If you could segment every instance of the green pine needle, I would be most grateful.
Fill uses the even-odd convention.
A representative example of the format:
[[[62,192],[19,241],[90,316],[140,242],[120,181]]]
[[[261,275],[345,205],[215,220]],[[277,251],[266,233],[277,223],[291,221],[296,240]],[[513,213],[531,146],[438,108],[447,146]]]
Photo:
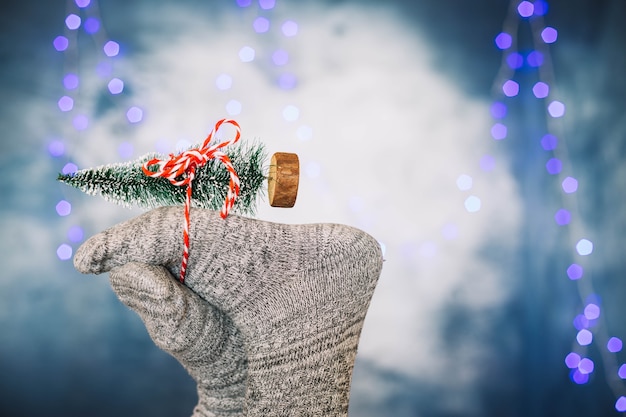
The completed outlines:
[[[186,187],[174,186],[168,179],[160,177],[154,178],[146,176],[140,167],[151,158],[169,159],[160,155],[150,154],[130,162],[106,165],[90,169],[80,170],[71,174],[59,174],[58,180],[81,190],[90,195],[100,195],[107,200],[127,207],[136,206],[147,208],[154,208],[159,206],[184,205]],[[245,215],[254,215],[257,201],[266,177],[263,166],[267,156],[264,146],[258,142],[250,146],[238,145],[229,147],[226,151],[240,180],[240,193],[232,210]],[[216,160],[210,160],[205,165],[198,167],[192,185],[192,206],[218,211],[222,208],[228,189],[230,175],[222,163]]]

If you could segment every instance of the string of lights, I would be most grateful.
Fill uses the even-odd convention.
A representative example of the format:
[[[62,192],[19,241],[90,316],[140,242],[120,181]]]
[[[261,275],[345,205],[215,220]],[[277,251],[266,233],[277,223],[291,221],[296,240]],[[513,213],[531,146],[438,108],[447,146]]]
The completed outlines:
[[[623,342],[619,337],[609,336],[603,321],[601,299],[594,290],[591,271],[592,267],[593,242],[586,237],[578,209],[577,198],[579,181],[573,176],[564,135],[563,118],[566,113],[566,105],[558,97],[549,46],[557,42],[559,34],[556,28],[546,25],[544,17],[548,13],[549,6],[546,0],[528,1],[512,0],[501,32],[495,38],[495,45],[502,53],[502,63],[493,85],[493,93],[496,98],[491,107],[491,114],[494,120],[490,135],[495,141],[502,142],[507,138],[508,132],[506,120],[511,101],[519,98],[524,88],[530,87],[534,99],[542,101],[545,107],[545,131],[538,141],[543,150],[550,155],[544,167],[548,176],[558,176],[561,187],[560,198],[562,207],[554,215],[554,221],[558,227],[568,228],[568,244],[572,251],[573,262],[564,270],[562,276],[569,278],[576,287],[583,307],[572,321],[577,333],[571,350],[564,359],[565,364],[570,370],[570,380],[577,385],[587,384],[596,370],[597,359],[591,358],[589,347],[594,343],[598,344],[607,384],[616,398],[615,409],[619,412],[626,412],[626,390],[622,380],[626,378],[626,364],[618,365],[616,354],[622,350]],[[517,78],[522,70],[536,71],[536,80],[531,86]],[[528,25],[533,36],[527,49],[519,35],[522,25]],[[492,161],[492,157],[487,157],[481,164]]]

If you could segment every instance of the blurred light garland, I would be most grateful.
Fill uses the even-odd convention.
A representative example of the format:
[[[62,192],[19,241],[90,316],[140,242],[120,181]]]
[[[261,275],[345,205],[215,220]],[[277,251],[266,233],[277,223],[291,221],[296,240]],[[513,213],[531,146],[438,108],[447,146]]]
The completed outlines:
[[[545,166],[548,175],[559,176],[561,184],[561,202],[563,207],[554,214],[554,219],[558,227],[568,227],[569,241],[573,256],[578,260],[567,267],[563,274],[575,283],[583,305],[582,310],[572,321],[577,332],[572,350],[564,359],[565,366],[570,369],[570,380],[577,384],[586,384],[596,369],[595,361],[589,357],[589,346],[593,343],[598,344],[607,384],[616,398],[615,409],[619,412],[626,412],[626,390],[622,380],[626,379],[626,364],[618,365],[616,354],[622,350],[624,344],[620,338],[607,336],[606,325],[598,326],[603,319],[600,298],[594,291],[590,273],[586,273],[590,262],[588,256],[594,252],[593,242],[585,237],[578,218],[576,197],[579,185],[578,179],[566,174],[571,171],[566,144],[562,137],[562,119],[566,112],[566,105],[557,99],[554,89],[554,77],[549,46],[558,40],[558,30],[546,25],[544,18],[549,6],[546,0],[528,1],[512,0],[501,32],[494,38],[495,46],[503,52],[502,64],[494,82],[493,91],[497,99],[492,103],[491,114],[495,122],[491,130],[492,139],[499,142],[507,138],[507,128],[505,121],[508,111],[507,100],[516,99],[525,85],[515,79],[519,69],[537,71],[538,80],[532,87],[532,94],[545,105],[546,132],[540,139],[540,145],[550,156]],[[532,36],[532,50],[525,51],[517,44],[523,41],[518,37],[521,24],[529,25]],[[481,162],[482,167],[486,160],[493,161],[492,157],[486,155]],[[571,196],[563,198],[566,193]]]

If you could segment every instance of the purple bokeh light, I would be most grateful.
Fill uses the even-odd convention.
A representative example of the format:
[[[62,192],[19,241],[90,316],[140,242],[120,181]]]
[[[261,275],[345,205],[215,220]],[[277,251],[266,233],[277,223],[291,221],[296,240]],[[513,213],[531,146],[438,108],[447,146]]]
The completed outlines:
[[[279,87],[285,90],[289,90],[295,88],[297,84],[297,79],[295,75],[290,73],[282,73],[278,78],[278,83]]]
[[[98,32],[100,28],[100,20],[94,17],[90,17],[85,21],[84,26],[85,32],[89,33],[90,34],[94,34]]]
[[[69,215],[71,212],[71,205],[68,201],[64,200],[60,200],[57,204],[55,208],[58,215],[63,217]]]
[[[580,385],[585,384],[589,381],[589,375],[585,373],[581,373],[579,369],[575,369],[571,371],[570,376],[571,380],[575,383]]]
[[[607,345],[607,349],[609,352],[616,353],[621,351],[623,347],[623,343],[621,339],[617,337],[612,337],[608,340]]]
[[[81,24],[81,19],[78,15],[74,14],[70,14],[66,17],[65,22],[67,27],[71,30],[75,30],[79,28]]]
[[[491,134],[494,140],[501,140],[507,137],[507,128],[504,124],[498,123],[497,123],[492,126],[491,130]]]
[[[495,41],[496,45],[499,49],[504,50],[510,48],[512,44],[512,39],[511,35],[505,32],[502,32],[496,36]]]
[[[253,27],[256,33],[264,33],[268,31],[270,26],[270,22],[267,18],[263,17],[258,17],[254,20],[253,25]]]
[[[558,37],[558,33],[556,29],[551,27],[547,27],[542,30],[541,35],[543,41],[547,44],[555,43]]]
[[[53,45],[56,50],[60,52],[64,51],[68,48],[69,44],[69,39],[64,36],[57,36],[53,41]]]
[[[532,16],[534,12],[534,4],[528,1],[523,1],[518,5],[517,9],[520,16],[526,18]]]
[[[568,210],[564,209],[559,209],[555,214],[554,218],[556,222],[559,226],[564,226],[570,223],[571,219],[571,214]]]
[[[544,98],[548,96],[549,94],[549,85],[541,81],[536,83],[533,87],[532,91],[536,98]]]
[[[84,8],[88,7],[91,1],[92,0],[75,0],[76,5],[80,8]]]
[[[615,409],[619,412],[625,412],[626,410],[626,397],[624,396],[620,396],[616,401],[615,405]]]
[[[285,37],[292,37],[297,35],[298,31],[298,24],[294,21],[290,20],[288,20],[283,23],[281,29],[283,33]]]
[[[491,114],[493,118],[497,119],[501,119],[505,117],[507,113],[507,107],[504,103],[497,101],[491,105]]]
[[[548,9],[548,5],[546,1],[540,0],[538,0],[534,2],[534,15],[539,16],[543,16],[547,13]]]
[[[547,134],[543,136],[541,140],[541,144],[544,150],[548,151],[556,149],[558,144],[558,140],[557,137],[551,134]]]
[[[623,364],[619,367],[618,372],[618,376],[622,379],[626,379],[626,364]]]
[[[79,226],[74,226],[70,227],[67,233],[67,236],[70,241],[74,242],[78,242],[82,241],[84,237],[84,233],[83,229]]]
[[[575,369],[577,368],[579,364],[581,359],[580,355],[574,352],[570,352],[566,357],[565,359],[565,363],[567,367],[571,369]]]
[[[584,315],[587,319],[592,320],[598,319],[600,315],[600,308],[597,304],[590,303],[585,307],[584,311]]]
[[[516,96],[519,92],[519,84],[516,82],[512,80],[508,80],[503,83],[502,90],[504,94],[508,97],[512,97]]]
[[[74,105],[74,101],[71,97],[67,96],[62,96],[58,101],[58,105],[59,109],[63,112],[67,112],[72,110]]]
[[[111,57],[117,56],[119,54],[120,48],[119,44],[116,42],[111,40],[107,42],[106,42],[104,46],[103,45],[103,50],[106,56]]]
[[[506,57],[506,61],[508,65],[511,69],[518,69],[522,67],[524,62],[523,56],[519,53],[517,52],[512,52]]]
[[[107,86],[109,91],[112,95],[116,95],[122,93],[124,88],[124,83],[121,79],[117,78],[112,78],[109,82]]]
[[[48,151],[51,156],[56,157],[62,156],[65,152],[65,146],[63,142],[63,141],[56,139],[51,141],[48,145]]]
[[[583,271],[584,273],[583,267],[578,264],[574,263],[567,268],[567,273],[568,277],[572,280],[577,280],[583,277]]]
[[[142,121],[143,119],[143,111],[140,107],[132,106],[127,110],[126,114],[127,120],[131,123],[138,123]]]
[[[57,255],[60,260],[67,260],[71,258],[72,256],[72,247],[66,244],[61,244],[57,249]]]
[[[528,54],[528,55],[526,59],[529,66],[534,67],[538,67],[542,65],[544,61],[544,58],[542,53],[538,51],[533,51]]]
[[[289,57],[288,52],[282,49],[280,49],[275,51],[272,55],[272,59],[273,63],[277,66],[283,66],[287,64],[288,63]]]
[[[562,184],[562,188],[564,192],[570,194],[576,192],[578,187],[578,182],[575,178],[567,176],[563,181]]]
[[[495,163],[496,165],[495,159],[493,156],[489,155],[485,155],[480,159],[479,164],[482,170],[486,172],[489,172],[495,169]]]
[[[574,318],[573,322],[573,326],[578,330],[586,329],[593,326],[592,325],[595,323],[590,322],[584,315],[580,314]]]
[[[591,359],[587,358],[581,358],[581,360],[578,366],[578,370],[582,373],[585,374],[589,374],[593,372],[594,370],[595,365],[593,361]]]
[[[63,84],[66,89],[71,90],[75,89],[78,87],[79,83],[79,79],[77,75],[73,73],[70,73],[66,74],[63,80]]]
[[[244,7],[249,7],[251,4],[251,0],[238,0],[236,1],[238,6],[243,8]]]
[[[80,131],[83,130],[87,129],[89,122],[87,116],[83,115],[78,115],[73,119],[72,123],[75,129]]]
[[[259,7],[264,10],[269,10],[275,7],[275,0],[259,0],[258,3],[259,3]]]
[[[578,343],[582,346],[587,346],[592,343],[593,339],[593,334],[587,329],[581,329],[577,334],[576,339]]]
[[[548,160],[546,164],[546,168],[549,174],[554,175],[555,175],[561,172],[562,168],[562,162],[557,158],[552,158]]]
[[[78,171],[78,167],[73,163],[70,162],[66,163],[62,169],[62,173],[67,175],[68,174],[73,174]]]

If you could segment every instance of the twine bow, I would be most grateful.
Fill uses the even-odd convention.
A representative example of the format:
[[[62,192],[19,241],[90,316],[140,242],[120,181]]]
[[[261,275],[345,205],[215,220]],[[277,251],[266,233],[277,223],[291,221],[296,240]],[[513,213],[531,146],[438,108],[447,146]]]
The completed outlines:
[[[233,206],[240,191],[240,181],[230,159],[220,148],[236,143],[240,138],[241,132],[239,124],[231,119],[222,119],[216,123],[213,129],[209,134],[200,148],[187,150],[178,155],[170,154],[170,159],[162,160],[155,158],[148,161],[142,166],[143,173],[152,178],[163,177],[169,180],[174,186],[186,186],[186,196],[184,208],[185,220],[183,232],[184,248],[183,256],[179,279],[182,284],[184,282],[189,254],[189,242],[190,212],[192,192],[192,184],[197,168],[202,166],[212,159],[216,159],[222,162],[230,174],[229,186],[224,204],[220,212],[220,216],[225,219]],[[209,145],[213,137],[224,123],[234,126],[237,134],[232,139],[210,146]],[[159,165],[158,170],[152,172],[149,168],[154,165]]]

